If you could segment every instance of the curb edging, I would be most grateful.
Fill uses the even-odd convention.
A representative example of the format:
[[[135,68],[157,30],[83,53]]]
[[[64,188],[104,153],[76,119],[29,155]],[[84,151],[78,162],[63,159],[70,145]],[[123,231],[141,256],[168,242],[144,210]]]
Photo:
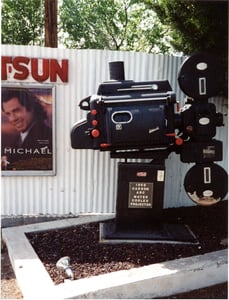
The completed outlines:
[[[68,280],[61,284],[55,286],[51,278],[26,237],[24,233],[48,230],[73,226],[92,222],[103,221],[114,217],[113,213],[108,215],[93,215],[81,216],[74,218],[35,224],[6,228],[2,228],[2,237],[6,244],[11,262],[21,291],[25,299],[40,299],[43,297],[52,299],[83,298],[104,298],[108,299],[121,298],[157,298],[190,291],[194,289],[202,288],[221,283],[226,282],[228,278],[228,272],[227,249],[190,257],[178,259],[127,270],[118,271],[110,273],[72,281]]]

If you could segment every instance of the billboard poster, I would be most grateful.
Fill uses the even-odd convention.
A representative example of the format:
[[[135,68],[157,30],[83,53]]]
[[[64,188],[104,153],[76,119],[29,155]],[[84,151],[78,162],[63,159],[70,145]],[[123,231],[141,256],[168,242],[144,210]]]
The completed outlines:
[[[2,116],[1,123],[1,165],[2,175],[55,175],[55,152],[54,154],[55,144],[54,120],[55,112],[55,91],[53,86],[42,85],[36,86],[31,86],[3,85],[1,92],[1,111]]]

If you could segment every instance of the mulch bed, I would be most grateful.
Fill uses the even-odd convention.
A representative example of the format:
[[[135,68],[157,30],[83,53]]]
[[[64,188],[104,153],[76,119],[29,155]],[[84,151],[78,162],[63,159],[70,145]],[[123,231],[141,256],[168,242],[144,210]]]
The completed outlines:
[[[191,207],[171,208],[164,210],[163,218],[166,223],[176,223],[187,224],[196,236],[200,245],[164,244],[145,244],[141,243],[129,244],[103,244],[99,243],[99,223],[91,223],[62,229],[30,233],[26,235],[56,285],[63,282],[66,277],[64,273],[57,269],[56,263],[60,257],[69,256],[71,260],[71,265],[74,275],[74,279],[78,279],[103,274],[120,270],[124,270],[165,261],[202,254],[227,248],[227,242],[224,242],[228,235],[228,201],[223,201],[216,205],[208,207],[195,206]]]

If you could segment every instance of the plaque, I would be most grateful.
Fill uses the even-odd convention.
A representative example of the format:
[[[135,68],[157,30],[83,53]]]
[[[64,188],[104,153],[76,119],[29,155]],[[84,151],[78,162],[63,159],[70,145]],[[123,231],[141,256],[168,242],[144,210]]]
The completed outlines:
[[[152,208],[153,204],[153,183],[143,182],[129,182],[129,191],[128,208]]]

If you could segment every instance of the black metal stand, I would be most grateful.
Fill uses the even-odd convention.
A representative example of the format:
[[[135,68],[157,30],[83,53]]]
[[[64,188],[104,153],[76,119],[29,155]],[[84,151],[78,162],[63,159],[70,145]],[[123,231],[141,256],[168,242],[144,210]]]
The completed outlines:
[[[117,193],[116,216],[114,220],[100,224],[100,241],[108,243],[140,242],[155,243],[170,243],[199,244],[191,230],[186,225],[180,224],[166,224],[162,222],[163,203],[164,191],[165,169],[164,161],[149,163],[119,163],[118,168],[118,188]]]

